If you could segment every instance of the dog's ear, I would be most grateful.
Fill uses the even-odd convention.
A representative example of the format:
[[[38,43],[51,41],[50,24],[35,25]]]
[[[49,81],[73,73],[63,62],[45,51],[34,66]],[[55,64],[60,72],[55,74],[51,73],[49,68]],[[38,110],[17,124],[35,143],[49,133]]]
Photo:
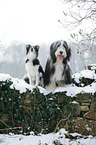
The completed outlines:
[[[34,48],[36,52],[36,57],[38,57],[39,45],[35,45]]]
[[[52,43],[50,47],[50,50],[51,52],[54,47],[54,43],[56,42]]]
[[[50,55],[53,63],[57,62],[56,61],[55,50],[55,42],[51,44],[50,49]]]
[[[30,43],[29,45],[28,43],[26,46],[26,54],[28,54],[29,50],[31,47]]]
[[[64,42],[63,45],[65,47],[67,55],[66,59],[69,61],[71,56],[71,49],[68,45],[66,41],[62,41]]]
[[[34,48],[37,53],[39,50],[39,45],[35,45]]]
[[[50,51],[52,51],[53,48],[55,51],[56,51],[59,46],[61,45],[61,41],[55,41],[57,42],[53,42],[50,47]]]
[[[61,44],[61,41],[55,41],[57,42],[53,42],[50,47],[50,55],[53,63],[57,62],[56,61],[56,58],[55,53],[58,48]]]

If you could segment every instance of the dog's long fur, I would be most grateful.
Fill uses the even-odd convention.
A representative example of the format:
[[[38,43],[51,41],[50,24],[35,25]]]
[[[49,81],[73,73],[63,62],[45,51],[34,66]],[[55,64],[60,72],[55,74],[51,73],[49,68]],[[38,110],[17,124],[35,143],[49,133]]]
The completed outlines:
[[[34,46],[32,46],[29,44],[27,45],[26,46],[26,62],[25,60],[26,65],[26,69],[28,74],[28,78],[25,78],[25,81],[28,81],[29,79],[29,83],[32,85],[34,85],[39,86],[37,85],[42,84],[40,82],[41,77],[42,77],[43,78],[43,74],[44,74],[43,70],[38,59],[38,55],[39,47],[38,45]],[[42,76],[40,77],[40,72],[42,75]]]
[[[49,90],[49,91],[53,89],[51,88],[55,88],[57,86],[61,86],[65,84],[70,84],[71,82],[71,70],[68,64],[69,59],[70,61],[71,54],[71,50],[67,43],[64,41],[57,41],[53,43],[52,43],[50,47],[50,57],[47,61],[45,69],[44,80],[44,82],[45,88]]]

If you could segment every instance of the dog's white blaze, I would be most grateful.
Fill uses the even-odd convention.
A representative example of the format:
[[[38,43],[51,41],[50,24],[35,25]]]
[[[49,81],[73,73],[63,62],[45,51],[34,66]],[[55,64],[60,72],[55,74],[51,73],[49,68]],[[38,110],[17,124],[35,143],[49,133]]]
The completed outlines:
[[[46,85],[46,89],[50,92],[51,92],[55,91],[56,87],[56,81],[60,81],[63,80],[62,75],[64,68],[64,66],[61,61],[57,61],[55,65],[55,71],[53,75],[50,79],[51,82],[50,83],[47,87]]]
[[[26,58],[27,60],[27,58],[31,61],[32,60],[36,57],[36,53],[30,51],[27,55]]]
[[[36,86],[38,86],[39,82],[39,72],[38,71],[39,65],[37,65],[33,66],[32,62],[30,61],[28,62],[27,62],[26,66],[26,70],[27,70],[30,82],[31,85],[34,85],[34,81],[36,81]]]
[[[59,62],[56,62],[55,67],[55,72],[52,78],[52,81],[59,81],[63,79],[62,76],[64,68],[63,64]]]

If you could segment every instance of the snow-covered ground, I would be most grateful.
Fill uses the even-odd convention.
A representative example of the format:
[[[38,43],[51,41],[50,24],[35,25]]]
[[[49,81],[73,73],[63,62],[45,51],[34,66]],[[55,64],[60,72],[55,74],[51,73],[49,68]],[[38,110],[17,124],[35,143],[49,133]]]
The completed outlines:
[[[43,134],[39,134],[38,136],[34,135],[25,136],[23,135],[13,135],[15,134],[5,135],[1,134],[0,137],[0,145],[96,145],[96,137],[89,136],[89,137],[85,139],[83,138],[80,139],[80,138],[76,140],[72,140],[72,141],[69,139],[65,138],[65,134],[67,134],[67,131],[65,129],[61,129],[59,132],[55,133],[50,133],[45,135]],[[78,136],[79,138],[80,134],[74,133],[73,136]],[[58,144],[55,144],[54,141],[56,141],[57,139]]]

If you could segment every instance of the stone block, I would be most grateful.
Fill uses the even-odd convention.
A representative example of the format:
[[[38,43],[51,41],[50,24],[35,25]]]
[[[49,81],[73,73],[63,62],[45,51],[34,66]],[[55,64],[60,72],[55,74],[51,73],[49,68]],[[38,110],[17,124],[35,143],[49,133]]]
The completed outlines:
[[[75,98],[75,101],[82,103],[87,103],[85,102],[89,103],[93,101],[94,101],[94,97],[92,97],[90,93],[86,93],[82,92],[82,93],[77,94]]]
[[[22,98],[22,103],[23,101],[24,105],[23,107],[29,111],[33,110],[32,109],[32,108],[27,105],[30,104],[33,98],[33,95],[30,99],[30,96],[26,93],[25,93]]]
[[[76,128],[77,132],[82,134],[83,135],[95,135],[96,137],[96,121],[84,119],[82,118],[77,118],[75,121],[74,126],[75,124],[75,130]]]
[[[81,106],[90,106],[90,103],[81,103]]]
[[[73,101],[72,103],[71,101],[71,104],[75,110],[76,110],[75,115],[80,115],[80,106],[78,102]]]
[[[91,111],[95,111],[96,113],[96,101],[94,102],[92,102],[90,108]]]
[[[90,119],[96,121],[96,112],[92,111],[90,111],[86,113],[82,116],[85,118]]]
[[[73,133],[71,132],[76,132],[82,134],[83,135],[87,135],[85,136],[91,135],[96,136],[96,121],[91,120],[83,118],[78,117],[76,120],[74,117],[73,121],[74,120],[73,122],[69,120],[67,121],[65,126],[63,127],[66,129],[70,132]]]
[[[80,111],[89,111],[89,107],[87,106],[80,106]]]

